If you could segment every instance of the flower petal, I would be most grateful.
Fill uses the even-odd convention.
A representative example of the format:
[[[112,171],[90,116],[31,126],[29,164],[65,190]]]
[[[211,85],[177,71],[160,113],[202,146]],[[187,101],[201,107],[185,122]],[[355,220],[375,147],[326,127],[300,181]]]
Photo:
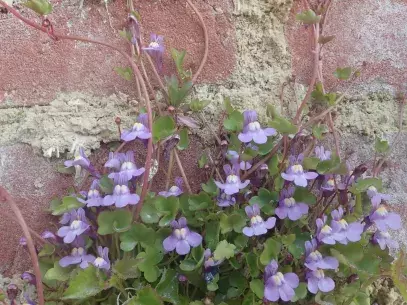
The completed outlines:
[[[243,133],[239,133],[238,138],[241,142],[246,143],[251,142],[253,138],[252,134],[248,132],[241,132]]]
[[[288,213],[288,208],[284,206],[280,206],[275,209],[275,214],[281,219],[285,219],[287,217]]]
[[[401,219],[399,215],[395,213],[391,212],[387,215],[386,220],[387,224],[391,229],[396,230],[400,229],[401,227]]]
[[[284,273],[284,278],[288,285],[292,288],[297,288],[299,285],[299,280],[298,276],[294,273],[286,273],[285,275]]]
[[[188,242],[190,246],[195,247],[199,246],[201,244],[202,240],[202,236],[199,234],[195,232],[190,232],[186,237],[186,241]]]
[[[283,284],[279,289],[280,298],[284,301],[289,301],[294,297],[295,293],[293,289],[287,284]]]
[[[269,217],[265,223],[265,225],[267,229],[271,229],[274,228],[276,222],[276,218],[274,217]]]
[[[318,288],[323,292],[327,292],[332,291],[335,287],[335,283],[331,278],[327,277],[319,279],[318,284]]]
[[[190,251],[190,247],[189,243],[185,240],[179,240],[176,245],[176,252],[180,255],[185,255],[189,253]]]
[[[290,181],[294,181],[295,177],[295,176],[291,174],[281,173],[282,178],[285,180]]]
[[[307,187],[307,179],[306,179],[304,174],[300,174],[302,175],[295,175],[294,178],[294,183],[295,185],[303,187]]]
[[[170,236],[165,239],[164,238],[163,244],[163,248],[166,250],[164,251],[170,252],[174,250],[176,248],[178,240],[175,236],[171,235]]]
[[[254,234],[254,229],[250,227],[244,227],[242,231],[244,235],[246,235],[248,237],[252,237]]]
[[[70,265],[77,264],[79,264],[81,261],[81,257],[79,256],[66,256],[62,258],[61,258],[59,262],[59,265],[64,268]]]
[[[277,301],[280,297],[279,290],[277,287],[269,285],[266,285],[264,291],[264,297],[269,301],[273,302]]]
[[[263,130],[259,130],[259,131],[253,133],[253,141],[258,144],[265,144],[267,141],[267,137],[264,133]]]
[[[307,286],[309,291],[314,294],[318,294],[317,293],[319,289],[318,288],[318,279],[312,276],[309,278],[308,279],[308,284]]]

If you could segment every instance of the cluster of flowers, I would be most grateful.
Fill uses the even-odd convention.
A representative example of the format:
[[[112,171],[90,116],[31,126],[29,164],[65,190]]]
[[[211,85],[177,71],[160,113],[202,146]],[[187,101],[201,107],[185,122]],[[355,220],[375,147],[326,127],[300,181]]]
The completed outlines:
[[[337,243],[345,244],[360,241],[362,233],[374,225],[378,228],[372,239],[383,249],[387,247],[394,248],[399,245],[389,237],[388,229],[399,229],[401,225],[400,215],[388,212],[381,200],[389,200],[389,196],[378,192],[374,187],[370,187],[367,193],[372,202],[372,209],[369,215],[362,220],[349,223],[344,219],[344,211],[340,205],[331,211],[331,220],[328,226],[328,216],[322,215],[316,221],[315,238],[305,243],[305,277],[309,291],[315,295],[318,291],[328,292],[336,288],[333,279],[325,275],[325,270],[336,270],[340,264],[335,257],[323,257],[318,248],[324,244],[333,245]],[[121,153],[111,153],[105,167],[111,170],[109,176],[114,182],[113,193],[102,197],[99,191],[99,177],[82,150],[75,160],[65,162],[66,166],[79,166],[96,175],[89,192],[82,195],[85,199],[79,199],[88,207],[108,207],[113,205],[117,208],[138,204],[139,196],[131,191],[132,181],[144,173],[144,168],[136,168],[133,152]],[[289,168],[280,176],[287,182],[281,191],[278,206],[275,210],[275,215],[280,219],[295,221],[308,214],[308,205],[303,202],[297,202],[294,198],[295,187],[308,187],[308,181],[318,178],[321,183],[321,192],[331,192],[335,186],[346,192],[347,187],[356,181],[350,174],[341,177],[337,184],[330,175],[320,176],[316,172],[303,170],[303,155],[289,157]],[[98,247],[98,257],[85,253],[83,234],[91,236],[93,231],[85,215],[85,209],[79,208],[63,215],[60,222],[64,225],[56,233],[64,242],[73,246],[72,253],[59,261],[61,266],[78,265],[82,268],[87,268],[91,264],[106,271],[110,270],[109,248]],[[240,181],[240,171],[250,169],[250,162],[240,162],[239,152],[229,151],[227,156],[231,163],[224,166],[226,177],[225,182],[215,181],[220,191],[217,201],[218,207],[227,207],[237,204],[237,194],[250,185],[250,180]],[[290,301],[295,295],[294,290],[299,284],[299,278],[295,273],[278,273],[278,263],[273,259],[266,268],[264,274],[265,289],[263,294],[267,300],[274,302],[279,300]],[[179,255],[187,255],[193,247],[197,247],[202,244],[203,237],[189,228],[185,217],[171,221],[172,234],[163,240],[163,247],[166,252],[176,251]],[[244,114],[244,128],[238,137],[243,144],[255,149],[255,144],[265,144],[267,137],[276,135],[276,131],[271,128],[262,129],[258,121],[256,112],[247,110]],[[259,205],[245,206],[245,211],[249,220],[249,225],[243,228],[243,234],[250,237],[263,235],[275,227],[277,218],[272,216],[264,221]],[[147,126],[146,116],[141,114],[131,130],[124,130],[121,136],[124,141],[139,139],[144,141],[152,136]],[[158,194],[165,197],[182,195],[181,181],[177,180],[177,185]],[[215,261],[210,250],[206,248],[204,266],[208,268],[220,265],[222,261]],[[322,147],[316,147],[315,155],[322,161],[331,159],[331,154]]]

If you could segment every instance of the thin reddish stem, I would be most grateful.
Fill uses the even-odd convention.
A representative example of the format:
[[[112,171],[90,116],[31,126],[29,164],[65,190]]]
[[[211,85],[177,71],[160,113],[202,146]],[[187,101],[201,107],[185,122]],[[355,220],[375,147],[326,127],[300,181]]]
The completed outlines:
[[[33,240],[31,236],[30,231],[19,208],[14,200],[10,195],[4,188],[0,186],[0,202],[5,202],[9,204],[17,219],[23,231],[25,237],[27,241],[27,244],[33,266],[33,268],[36,278],[36,285],[39,305],[43,305],[45,304],[43,288],[42,283],[42,277],[41,273],[37,254]]]
[[[203,18],[201,14],[194,4],[190,0],[186,0],[188,4],[196,14],[199,19],[201,26],[203,30],[204,38],[204,53],[200,65],[194,75],[192,81],[194,84],[201,73],[206,63],[208,57],[209,49],[209,44],[208,31],[205,23]]]

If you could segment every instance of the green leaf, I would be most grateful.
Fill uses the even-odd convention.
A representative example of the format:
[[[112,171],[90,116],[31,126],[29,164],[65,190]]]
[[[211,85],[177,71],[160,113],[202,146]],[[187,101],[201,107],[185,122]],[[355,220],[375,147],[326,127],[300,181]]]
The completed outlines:
[[[307,284],[305,283],[300,283],[298,287],[295,290],[295,295],[293,299],[292,298],[292,302],[297,302],[298,300],[305,299],[307,295]]]
[[[50,201],[50,202],[48,211],[52,212],[53,211],[59,206],[62,204],[62,200],[58,198],[55,198]]]
[[[162,116],[160,117],[154,121],[153,126],[153,133],[152,131],[154,142],[156,143],[159,141],[164,139],[172,135],[173,135],[176,130],[176,125],[172,117],[168,116]]]
[[[320,162],[317,166],[317,172],[321,174],[339,174],[344,175],[348,173],[347,167],[345,162],[340,160],[338,156],[334,153],[331,158],[331,159],[323,161]]]
[[[295,239],[296,239],[296,235],[294,234],[288,234],[290,235],[285,235],[281,236],[281,242],[284,244],[282,245],[288,246],[294,243]]]
[[[70,167],[65,167],[64,165],[60,164],[57,167],[57,172],[62,174],[69,175],[75,174],[76,170],[74,166]]]
[[[196,269],[197,268],[197,264],[194,260],[190,259],[184,259],[179,266],[182,271],[192,271]]]
[[[389,144],[387,140],[376,137],[375,140],[375,151],[379,153],[387,153],[389,150],[390,149]]]
[[[264,144],[257,145],[258,147],[258,154],[261,155],[266,155],[274,148],[275,144],[273,137],[268,137],[267,142]]]
[[[261,188],[258,192],[258,196],[254,196],[249,200],[249,204],[251,205],[258,204],[260,208],[263,208],[265,206],[270,205],[278,200],[278,194],[275,192],[271,192],[268,190],[264,188]]]
[[[406,266],[406,262],[407,264],[406,256],[404,250],[400,250],[398,256],[397,260],[392,264],[391,271],[391,277],[394,283],[394,284],[405,300],[407,300],[407,287]]]
[[[54,280],[62,282],[66,281],[69,279],[72,268],[64,268],[59,265],[59,261],[57,261],[54,263],[54,267],[50,269],[45,273],[44,278],[45,280],[50,281]]]
[[[268,164],[269,175],[273,176],[279,173],[279,166],[278,168],[279,163],[279,159],[277,154],[276,154],[274,155],[273,155]]]
[[[288,135],[297,133],[298,129],[295,125],[288,120],[284,118],[280,117],[274,117],[272,121],[269,122],[269,126],[276,129],[276,130],[282,134]]]
[[[168,226],[172,220],[174,220],[178,212],[180,204],[179,202],[179,198],[178,198],[174,196],[166,197],[159,196],[154,198],[154,203],[158,213],[158,215],[163,216],[159,222],[159,226],[164,227],[164,226]]]
[[[41,16],[48,15],[52,12],[52,7],[51,3],[46,0],[30,0],[23,3],[23,5],[32,10]]]
[[[173,304],[178,304],[179,302],[179,287],[178,276],[176,271],[171,269],[167,269],[169,270],[164,270],[164,271],[160,280],[155,289],[158,295],[161,296],[162,300]]]
[[[157,210],[155,206],[151,201],[147,201],[143,206],[141,212],[140,211],[140,216],[143,222],[147,224],[149,224],[158,223],[159,219],[159,217],[157,213]]]
[[[235,245],[231,244],[229,244],[226,240],[222,240],[217,246],[214,252],[214,259],[220,261],[218,260],[228,259],[234,256],[235,254],[234,250],[236,249]]]
[[[327,125],[323,124],[318,124],[313,126],[312,131],[313,134],[316,139],[321,140],[323,139],[323,135],[327,133],[329,131]]]
[[[240,233],[242,232],[242,228],[244,227],[246,223],[246,219],[240,214],[236,213],[230,214],[232,215],[221,214],[220,219],[220,226],[222,234],[224,234],[233,231]]]
[[[149,287],[145,287],[137,292],[137,295],[126,302],[126,305],[164,305],[163,301],[161,299],[157,293],[153,288]]]
[[[190,142],[189,140],[188,133],[188,129],[186,128],[184,128],[179,131],[180,140],[178,144],[177,147],[179,150],[183,150],[187,148],[188,148]]]
[[[234,243],[238,250],[241,250],[246,247],[247,244],[249,239],[248,237],[242,234],[240,235],[239,235],[235,238]]]
[[[206,106],[210,104],[211,101],[210,100],[206,100],[192,99],[193,100],[189,103],[189,107],[192,112],[199,112],[203,110]]]
[[[242,130],[244,121],[243,114],[240,112],[236,110],[234,110],[234,111],[230,113],[227,119],[225,119],[223,123],[226,130],[233,132],[234,131],[238,131]]]
[[[381,179],[377,178],[367,178],[363,179],[358,179],[356,183],[352,186],[351,191],[356,194],[357,193],[361,193],[367,191],[370,186],[372,186],[376,188],[377,190],[381,190],[382,188],[382,183]]]
[[[192,77],[192,72],[190,71],[185,71],[184,68],[184,62],[186,54],[186,51],[184,50],[179,51],[173,48],[171,50],[171,54],[176,66],[177,72],[181,79],[188,79]]]
[[[264,249],[260,256],[260,262],[264,265],[268,265],[272,259],[277,259],[281,249],[281,243],[276,240],[272,238],[268,238],[264,244]]]
[[[167,83],[168,87],[168,91],[169,101],[170,105],[177,107],[182,104],[182,103],[186,97],[189,93],[192,86],[193,85],[191,81],[189,81],[185,82],[180,88],[180,85],[177,77],[173,76],[169,77],[171,78],[166,77],[165,79]]]
[[[205,184],[201,184],[202,189],[207,193],[211,195],[217,195],[219,190],[215,183],[213,178],[210,178],[208,182]]]
[[[302,202],[307,204],[312,205],[316,203],[316,196],[312,193],[306,188],[300,187],[296,187],[293,197],[296,201],[297,202]]]
[[[231,104],[230,97],[225,97],[224,100],[224,108],[227,114],[231,114],[235,109],[234,108]]]
[[[116,73],[124,79],[128,81],[131,81],[133,78],[133,69],[132,71],[131,67],[115,67],[114,70]]]
[[[77,299],[79,300],[88,298],[96,295],[104,289],[105,283],[101,276],[103,273],[97,269],[92,265],[85,269],[79,269],[78,273],[72,277],[69,283],[69,287],[65,291],[64,295],[62,299]]]
[[[126,28],[123,28],[123,30],[119,30],[119,34],[120,36],[128,41],[131,41],[132,35]]]
[[[113,193],[114,183],[112,179],[111,179],[106,175],[104,175],[99,181],[99,185],[101,190],[106,194],[109,194]]]
[[[250,288],[253,293],[260,299],[263,299],[264,295],[264,284],[262,280],[258,279],[255,279],[250,282]]]
[[[52,211],[52,215],[57,216],[61,215],[74,209],[77,209],[84,206],[84,204],[78,201],[76,197],[68,196],[67,196],[62,199],[62,204],[59,205],[55,207],[56,208]]]
[[[294,232],[295,234],[295,241],[291,244],[288,247],[288,251],[292,254],[295,259],[299,259],[305,252],[305,242],[309,240],[310,240],[311,236],[310,233],[306,232],[301,232],[298,226]]]
[[[337,244],[330,249],[332,255],[336,257],[338,261],[347,266],[357,269],[356,265],[355,264],[359,262],[363,259],[364,253],[362,245],[359,243],[352,243],[345,245]]]
[[[320,159],[316,157],[305,157],[303,161],[303,165],[304,169],[311,170],[316,170],[317,166],[320,161]]]
[[[335,72],[334,71],[334,76],[341,80],[348,80],[350,78],[352,71],[350,67],[347,67],[343,68],[337,68]]]
[[[258,255],[253,252],[251,252],[245,254],[246,263],[249,268],[250,274],[252,278],[254,278],[258,276],[260,271],[259,269],[258,262]]]
[[[97,219],[98,226],[99,226],[98,230],[98,234],[103,235],[111,234],[116,233],[126,228],[130,228],[132,220],[132,215],[130,211],[126,210],[116,210],[114,211],[104,211],[100,213]]]
[[[154,245],[156,238],[155,231],[151,228],[147,227],[143,224],[139,223],[134,223],[128,231],[120,234],[120,249],[126,252],[133,250],[137,244],[137,243],[141,243],[144,248]]]
[[[39,257],[43,257],[50,256],[55,253],[55,246],[51,244],[45,244],[41,250],[38,254]]]
[[[125,280],[133,278],[138,278],[140,275],[140,273],[137,266],[138,266],[139,260],[135,258],[123,258],[122,260],[118,260],[114,263],[113,268],[113,273],[117,275],[120,279]]]
[[[369,305],[371,304],[369,295],[366,295],[368,294],[362,292],[358,292],[354,299],[353,300],[353,305]]]
[[[214,222],[209,222],[206,227],[205,239],[205,243],[207,247],[213,251],[218,243],[219,243],[220,223],[217,221],[212,221]]]
[[[213,206],[213,202],[209,195],[203,192],[198,193],[200,194],[195,195],[191,195],[188,200],[189,204],[189,210],[192,211],[197,211],[205,209],[211,206]]]
[[[208,162],[207,154],[205,153],[203,153],[198,161],[198,164],[199,168],[204,168],[204,167]]]
[[[320,22],[321,16],[317,16],[313,10],[309,9],[308,10],[304,10],[304,11],[296,15],[296,20],[300,21],[305,24],[315,24]]]

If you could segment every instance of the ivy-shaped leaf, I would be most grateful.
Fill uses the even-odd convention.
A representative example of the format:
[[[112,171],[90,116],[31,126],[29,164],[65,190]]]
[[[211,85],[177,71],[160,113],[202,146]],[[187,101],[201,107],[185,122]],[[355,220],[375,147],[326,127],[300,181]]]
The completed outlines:
[[[118,210],[110,211],[104,211],[99,214],[97,221],[99,227],[98,230],[98,234],[103,235],[111,234],[121,232],[126,229],[130,229],[130,227],[132,220],[132,215],[130,211],[122,209]]]
[[[168,269],[163,271],[163,273],[159,283],[157,285],[155,289],[158,295],[161,296],[162,300],[173,304],[179,304],[179,288],[178,275],[176,271],[172,269]]]
[[[224,120],[224,123],[223,123],[226,130],[233,132],[242,130],[244,121],[243,114],[240,112],[236,110],[235,110],[229,114],[228,118]]]
[[[70,267],[64,268],[60,266],[59,261],[57,261],[54,263],[54,267],[50,269],[45,273],[44,278],[45,280],[50,281],[54,280],[62,282],[66,281],[70,278],[70,274],[72,270]]]
[[[321,16],[316,15],[315,12],[310,9],[306,10],[304,10],[304,11],[296,15],[296,20],[300,21],[305,24],[315,24],[320,22]]]
[[[260,262],[264,265],[268,265],[272,259],[277,259],[281,249],[281,243],[273,238],[268,238],[264,244],[264,249],[260,256]]]
[[[352,71],[350,67],[347,67],[343,68],[337,68],[335,72],[334,71],[334,76],[341,80],[348,80],[350,78]]]
[[[102,276],[104,276],[102,272],[97,269],[92,264],[85,269],[79,269],[78,273],[70,280],[68,288],[65,291],[64,295],[62,299],[66,300],[69,299],[75,299],[80,300],[88,298],[96,295],[103,290],[105,286],[105,282]]]
[[[57,216],[64,214],[64,213],[72,211],[73,209],[77,209],[84,206],[85,205],[76,199],[78,198],[71,196],[67,196],[62,199],[62,204],[56,206],[52,212],[52,215]]]
[[[228,243],[226,240],[222,240],[217,246],[214,252],[214,259],[220,261],[218,260],[228,259],[234,256],[235,254],[235,249],[236,249],[235,245]]]
[[[134,278],[138,278],[140,275],[140,273],[138,269],[139,260],[135,258],[123,258],[125,259],[118,260],[115,262],[112,269],[114,274],[116,274],[120,279],[125,280]]]
[[[128,81],[131,81],[133,78],[133,70],[129,67],[115,67],[114,70],[116,73],[124,79]]]
[[[176,130],[176,126],[175,122],[172,117],[168,116],[160,116],[159,118],[154,121],[153,126],[153,133],[152,131],[154,142],[156,143],[159,141],[164,139],[174,134]]]
[[[184,150],[188,148],[190,142],[189,140],[188,133],[188,129],[186,128],[182,128],[179,133],[180,139],[178,144],[177,147],[180,150]]]
[[[24,1],[23,5],[32,10],[38,14],[42,16],[49,15],[52,11],[52,7],[51,3],[46,0],[30,0],[25,2]]]

